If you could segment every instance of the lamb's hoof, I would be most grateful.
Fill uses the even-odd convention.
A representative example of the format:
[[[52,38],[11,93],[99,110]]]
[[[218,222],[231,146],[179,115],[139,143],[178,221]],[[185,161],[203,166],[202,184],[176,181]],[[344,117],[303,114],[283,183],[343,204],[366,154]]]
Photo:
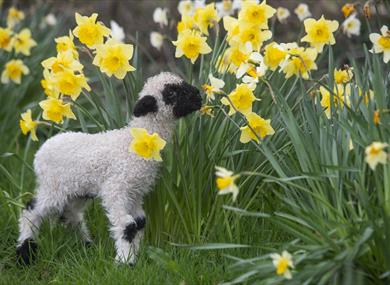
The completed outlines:
[[[31,239],[26,239],[21,245],[17,247],[16,251],[17,259],[18,264],[23,265],[28,265],[32,263],[35,260],[37,251],[37,245],[35,241]]]
[[[87,240],[83,242],[85,247],[88,248],[92,247],[93,243],[91,240]]]
[[[124,256],[117,255],[115,259],[115,263],[118,265],[126,265],[130,267],[130,268],[134,268],[136,264],[136,260],[134,257],[126,258],[122,257]]]

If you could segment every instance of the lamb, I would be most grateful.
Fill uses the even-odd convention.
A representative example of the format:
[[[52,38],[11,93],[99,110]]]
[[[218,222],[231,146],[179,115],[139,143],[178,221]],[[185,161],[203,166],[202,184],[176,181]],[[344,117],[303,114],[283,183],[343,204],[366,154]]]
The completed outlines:
[[[182,80],[179,76],[165,71],[147,80],[134,107],[133,117],[128,126],[120,129],[93,134],[89,134],[78,132],[68,132],[59,134],[47,140],[36,153],[34,161],[34,169],[37,180],[36,195],[23,211],[19,220],[19,236],[17,246],[17,256],[19,263],[30,264],[36,256],[37,246],[35,239],[43,219],[52,214],[58,213],[62,215],[64,221],[80,230],[83,240],[87,243],[91,242],[91,238],[85,222],[83,212],[89,197],[100,197],[110,223],[110,231],[115,242],[116,254],[115,260],[120,263],[135,264],[145,224],[145,214],[142,207],[143,197],[152,187],[157,176],[160,162],[152,160],[146,160],[133,153],[129,153],[128,148],[132,139],[130,132],[130,128],[144,128],[150,133],[157,132],[164,140],[169,141],[175,126],[175,120],[200,109],[201,105],[201,97],[198,89]]]

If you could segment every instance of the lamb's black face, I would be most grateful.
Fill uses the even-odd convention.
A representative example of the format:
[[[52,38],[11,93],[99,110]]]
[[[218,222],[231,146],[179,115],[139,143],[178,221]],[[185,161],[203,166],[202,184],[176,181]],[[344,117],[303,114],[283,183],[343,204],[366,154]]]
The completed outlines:
[[[201,107],[201,98],[199,90],[195,87],[183,81],[182,83],[178,84],[166,84],[162,93],[164,103],[168,105],[173,105],[173,113],[176,118],[183,117],[191,113],[200,109]]]

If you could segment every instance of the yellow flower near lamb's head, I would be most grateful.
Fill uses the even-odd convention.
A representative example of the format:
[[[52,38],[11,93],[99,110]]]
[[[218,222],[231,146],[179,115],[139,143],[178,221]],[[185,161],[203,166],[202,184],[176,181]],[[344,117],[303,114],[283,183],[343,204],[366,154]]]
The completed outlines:
[[[322,16],[317,22],[314,18],[306,19],[304,22],[305,30],[307,35],[300,40],[304,42],[309,42],[312,47],[316,48],[318,52],[322,52],[324,45],[328,44],[331,45],[335,44],[335,39],[333,33],[337,30],[339,25],[336,20],[330,21],[332,20],[327,20]]]
[[[221,99],[221,103],[225,105],[230,107],[229,114],[230,115],[231,115],[235,114],[237,110],[238,111],[245,115],[250,113],[252,110],[252,105],[256,98],[253,93],[253,91],[248,84],[239,84],[228,96]]]
[[[264,29],[268,29],[268,19],[272,17],[275,14],[276,10],[270,6],[266,4],[265,0],[261,4],[257,4],[257,2],[252,0],[246,0],[248,1],[242,2],[242,6],[241,10],[238,15],[239,21],[247,24],[260,26],[258,28]]]
[[[223,80],[216,78],[210,73],[208,79],[209,77],[210,84],[206,84],[202,85],[202,87],[205,92],[207,96],[207,100],[215,100],[215,94],[220,94],[224,92],[221,89],[224,87],[225,83]]]
[[[23,61],[18,59],[18,60],[13,59],[6,63],[5,66],[4,70],[1,75],[1,82],[5,84],[9,84],[10,80],[17,84],[20,84],[21,82],[22,75],[26,75],[29,74],[29,70],[27,66],[25,65],[24,65]]]
[[[31,137],[33,141],[38,141],[38,139],[36,135],[36,129],[39,123],[39,122],[33,120],[32,118],[32,114],[31,109],[28,109],[25,113],[21,114],[21,118],[19,122],[20,128],[23,134],[26,135],[30,132],[31,132]]]
[[[264,62],[267,67],[273,71],[279,66],[281,62],[283,62],[287,55],[287,53],[285,49],[275,42],[273,42],[264,47]]]
[[[96,45],[103,44],[104,38],[110,36],[111,30],[105,26],[100,22],[96,22],[98,15],[97,13],[93,13],[90,17],[86,16],[83,16],[76,12],[75,16],[76,20],[77,26],[73,31],[73,33],[78,39],[79,37],[80,42],[84,44],[90,48],[95,48]]]
[[[216,166],[215,168],[216,170],[216,184],[219,191],[218,190],[218,195],[230,194],[231,192],[233,201],[235,201],[237,197],[239,192],[239,187],[235,184],[235,180],[241,176],[239,175],[233,175],[234,173],[233,172],[226,169],[225,168]]]
[[[334,72],[334,79],[337,85],[338,84],[343,84],[347,83],[352,80],[353,74],[351,69],[349,68],[345,69],[335,69]]]
[[[130,132],[133,138],[131,143],[129,147],[129,152],[132,152],[147,160],[152,159],[158,161],[162,161],[161,157],[160,152],[166,145],[166,141],[161,138],[157,133],[149,134],[146,129],[142,128],[130,128]]]
[[[46,69],[50,70],[54,73],[58,73],[67,69],[77,72],[75,71],[81,72],[83,68],[83,65],[77,60],[73,57],[73,54],[71,50],[65,50],[67,51],[59,52],[56,57],[51,57],[41,62],[42,66]]]
[[[259,143],[259,141],[258,136],[262,139],[268,135],[273,135],[275,132],[270,123],[270,119],[266,120],[264,119],[260,116],[252,112],[246,115],[247,121],[248,119],[248,125],[250,126],[245,126],[240,128],[241,132],[240,141],[242,143],[247,143],[253,140]]]
[[[96,46],[96,55],[93,61],[93,64],[99,67],[102,72],[107,74],[110,78],[113,74],[117,79],[122,79],[126,76],[127,72],[136,70],[135,68],[129,64],[129,60],[133,57],[133,46],[130,44],[125,44],[117,41],[113,39],[109,39],[102,45]]]
[[[388,155],[384,150],[388,145],[387,143],[377,142],[373,142],[373,143],[366,147],[365,152],[366,155],[365,160],[369,165],[372,170],[375,170],[376,166],[380,163],[381,164],[385,164],[387,163]]]
[[[292,260],[292,255],[286,251],[283,251],[281,255],[277,253],[274,253],[269,256],[273,259],[273,264],[276,270],[276,274],[278,275],[282,275],[287,279],[291,279],[292,275],[290,269],[294,269],[293,258]]]
[[[317,66],[315,62],[318,54],[316,49],[312,48],[294,47],[288,50],[289,58],[281,63],[281,68],[285,75],[287,79],[294,75],[300,76],[304,79],[309,79],[309,70],[316,70]]]
[[[76,101],[80,94],[83,88],[90,92],[91,89],[89,85],[88,85],[86,77],[82,74],[77,74],[71,70],[67,69],[64,70],[55,74],[55,78],[58,88],[59,92],[65,95],[67,95],[71,97],[73,101]]]
[[[33,47],[37,45],[37,44],[31,36],[31,31],[27,28],[26,28],[22,30],[17,34],[16,34],[12,40],[12,44],[14,49],[16,53],[21,53],[27,56],[31,55],[30,54],[30,49]]]
[[[178,39],[172,42],[176,47],[175,57],[179,58],[184,55],[194,63],[200,54],[209,54],[212,50],[206,42],[207,38],[202,36],[199,32],[188,30],[184,30],[183,32],[178,34]]]
[[[218,23],[220,19],[218,16],[217,11],[215,8],[215,3],[211,3],[202,8],[197,8],[195,11],[193,18],[195,22],[199,29],[203,34],[208,35],[208,28],[213,26]]]
[[[382,34],[375,33],[371,33],[369,36],[370,40],[373,44],[373,48],[372,48],[371,52],[376,53],[383,53],[383,59],[386,64],[390,61],[390,31],[389,31],[387,26],[385,25],[380,29],[381,33]]]
[[[39,104],[42,109],[43,109],[43,113],[42,115],[43,119],[52,121],[56,123],[61,123],[63,122],[63,118],[76,119],[75,115],[74,114],[71,109],[71,105],[69,103],[65,103],[60,99],[55,98],[51,97],[48,97],[47,99],[40,102]]]
[[[3,49],[9,52],[11,51],[12,47],[12,31],[8,28],[1,28],[0,26],[0,49]]]
[[[56,45],[56,49],[58,53],[63,52],[70,50],[71,50],[74,58],[77,59],[78,59],[79,56],[75,45],[74,44],[74,37],[71,31],[69,31],[69,36],[65,36],[59,37],[55,39]]]
[[[7,26],[11,28],[17,24],[18,23],[25,18],[23,11],[21,11],[14,7],[11,7],[8,12],[7,19]]]

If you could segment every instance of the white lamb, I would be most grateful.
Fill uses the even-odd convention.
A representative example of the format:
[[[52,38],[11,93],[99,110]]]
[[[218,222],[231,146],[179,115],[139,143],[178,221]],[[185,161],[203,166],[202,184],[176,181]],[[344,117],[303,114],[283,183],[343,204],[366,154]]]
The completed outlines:
[[[127,127],[120,129],[94,134],[89,134],[77,132],[69,132],[56,135],[45,142],[35,155],[34,166],[37,181],[36,196],[24,209],[19,220],[19,226],[20,234],[18,240],[17,252],[18,260],[28,265],[35,256],[37,246],[34,240],[42,220],[51,214],[56,213],[62,214],[65,222],[79,228],[86,243],[92,241],[84,220],[83,211],[88,198],[95,197],[101,198],[103,206],[106,211],[111,226],[110,230],[115,241],[117,262],[134,264],[145,224],[145,218],[142,206],[143,202],[143,197],[152,187],[158,172],[159,162],[152,160],[146,160],[127,150],[132,140],[129,128],[144,128],[150,133],[157,132],[164,140],[169,141],[175,126],[175,120],[199,109],[201,105],[201,99],[198,89],[186,83],[179,76],[165,72],[148,79],[134,108],[134,116]]]

